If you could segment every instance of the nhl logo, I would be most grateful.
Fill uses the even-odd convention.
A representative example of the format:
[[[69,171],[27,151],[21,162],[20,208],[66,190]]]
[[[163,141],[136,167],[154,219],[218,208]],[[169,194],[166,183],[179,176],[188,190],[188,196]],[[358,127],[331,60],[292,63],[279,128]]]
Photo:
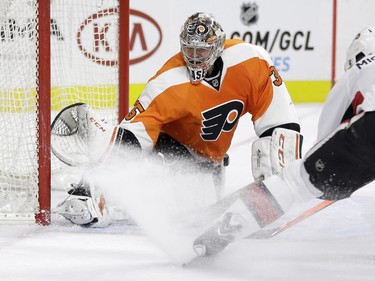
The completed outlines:
[[[214,79],[212,82],[212,84],[216,89],[219,85],[219,83],[218,79]]]
[[[318,159],[315,163],[315,168],[318,172],[322,172],[324,170],[325,166],[324,162],[320,159]]]
[[[252,24],[257,22],[258,18],[258,6],[255,2],[253,3],[249,3],[245,4],[245,2],[241,7],[241,20],[244,25],[249,26]]]

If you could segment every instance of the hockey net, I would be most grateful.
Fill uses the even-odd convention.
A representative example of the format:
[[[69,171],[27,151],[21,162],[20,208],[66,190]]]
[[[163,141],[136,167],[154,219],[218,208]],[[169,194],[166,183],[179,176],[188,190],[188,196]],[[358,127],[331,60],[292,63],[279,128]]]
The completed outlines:
[[[125,21],[119,20],[129,9],[127,0],[55,0],[51,1],[31,0],[1,0],[0,5],[0,221],[36,221],[48,225],[50,218],[50,186],[66,167],[50,154],[49,145],[49,127],[52,120],[62,108],[77,102],[87,103],[108,122],[117,123],[123,110],[127,110],[127,76],[122,80],[120,63],[119,54],[129,50],[121,50],[121,44],[120,27]],[[47,85],[47,94],[40,91]],[[42,47],[51,46],[42,53]],[[42,167],[42,161],[49,162]],[[47,33],[43,35],[42,31],[47,29]],[[43,102],[48,94],[47,103]],[[51,18],[45,19],[45,14]]]

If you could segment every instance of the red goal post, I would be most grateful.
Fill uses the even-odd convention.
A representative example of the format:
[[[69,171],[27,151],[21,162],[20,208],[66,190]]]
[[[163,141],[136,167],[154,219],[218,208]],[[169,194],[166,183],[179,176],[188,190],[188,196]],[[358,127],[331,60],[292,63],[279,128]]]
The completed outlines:
[[[50,144],[50,125],[52,120],[61,109],[76,102],[84,102],[88,104],[110,123],[118,123],[128,111],[129,59],[129,0],[1,0],[0,5],[0,222],[15,222],[33,221],[46,225],[51,222],[51,179],[60,168],[60,163],[51,155]]]

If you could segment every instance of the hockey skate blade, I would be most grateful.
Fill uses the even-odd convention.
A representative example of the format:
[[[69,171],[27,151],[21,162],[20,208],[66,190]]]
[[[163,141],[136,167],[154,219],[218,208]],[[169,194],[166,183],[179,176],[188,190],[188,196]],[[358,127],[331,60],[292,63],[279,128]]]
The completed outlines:
[[[200,266],[205,265],[213,260],[214,256],[213,255],[209,256],[203,256],[197,255],[188,261],[182,264],[182,267],[186,267],[184,268],[195,266]]]
[[[273,237],[277,235],[278,233],[278,231],[274,229],[262,229],[260,230],[255,232],[244,238],[249,239],[268,239]]]
[[[194,251],[196,255],[191,259],[187,262],[181,265],[184,267],[194,266],[198,266],[206,264],[214,259],[214,257],[219,253],[207,255],[206,253],[206,249],[204,245],[195,245],[194,247]]]

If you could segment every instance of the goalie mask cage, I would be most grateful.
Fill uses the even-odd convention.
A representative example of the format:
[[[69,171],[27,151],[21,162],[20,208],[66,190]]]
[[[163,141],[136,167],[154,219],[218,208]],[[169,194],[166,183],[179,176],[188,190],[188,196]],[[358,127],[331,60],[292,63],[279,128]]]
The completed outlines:
[[[50,223],[51,187],[51,177],[60,164],[50,153],[50,125],[52,120],[62,108],[77,102],[83,102],[88,104],[109,122],[116,123],[128,112],[128,76],[129,0],[0,0],[0,222],[35,221],[45,225]]]

